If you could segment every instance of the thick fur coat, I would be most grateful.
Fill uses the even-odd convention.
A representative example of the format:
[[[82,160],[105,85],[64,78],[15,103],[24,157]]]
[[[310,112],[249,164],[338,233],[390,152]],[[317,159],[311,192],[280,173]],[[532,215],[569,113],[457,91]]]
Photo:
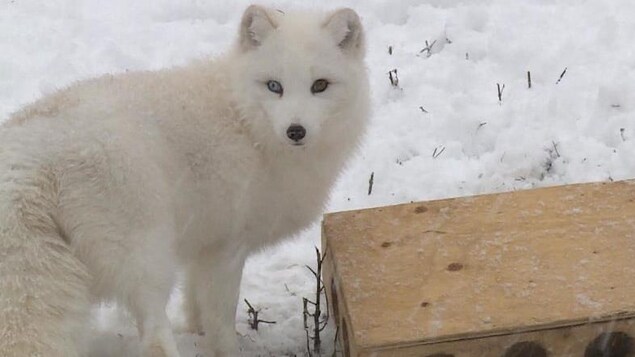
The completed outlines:
[[[329,191],[363,134],[368,114],[368,87],[365,67],[363,31],[358,16],[348,8],[326,13],[286,13],[251,5],[243,15],[237,43],[225,56],[174,69],[109,75],[79,83],[40,100],[11,116],[0,129],[0,352],[7,357],[39,356],[68,357],[85,355],[82,342],[91,303],[112,298],[126,307],[137,321],[144,356],[179,356],[165,310],[178,268],[186,271],[186,312],[190,332],[205,332],[208,356],[239,356],[234,324],[236,305],[244,261],[250,253],[299,232],[320,216],[328,197]]]

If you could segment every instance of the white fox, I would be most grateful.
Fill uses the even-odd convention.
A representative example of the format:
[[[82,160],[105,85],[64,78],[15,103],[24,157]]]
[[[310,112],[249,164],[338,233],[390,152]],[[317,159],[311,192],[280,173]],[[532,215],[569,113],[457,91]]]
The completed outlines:
[[[358,144],[366,126],[369,104],[363,30],[356,12],[345,8],[328,13],[284,13],[252,5],[244,12],[237,42],[228,54],[216,59],[198,61],[188,66],[152,72],[134,72],[83,81],[40,100],[11,116],[0,128],[0,350],[3,357],[68,357],[85,355],[84,334],[91,302],[112,298],[128,308],[137,323],[144,356],[179,356],[165,310],[178,268],[186,272],[185,296],[188,327],[193,332],[204,332],[208,356],[236,356],[240,354],[234,326],[238,293],[244,260],[250,253],[298,232],[320,216],[333,183]]]

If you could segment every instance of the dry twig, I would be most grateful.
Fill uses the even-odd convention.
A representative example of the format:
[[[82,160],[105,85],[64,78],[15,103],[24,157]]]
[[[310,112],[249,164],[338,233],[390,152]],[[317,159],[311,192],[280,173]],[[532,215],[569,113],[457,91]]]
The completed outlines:
[[[273,324],[277,322],[273,321],[262,320],[258,318],[258,313],[259,315],[260,310],[255,310],[251,304],[249,303],[247,299],[244,299],[244,302],[247,304],[248,308],[248,313],[249,317],[248,321],[250,328],[257,331],[260,323]]]

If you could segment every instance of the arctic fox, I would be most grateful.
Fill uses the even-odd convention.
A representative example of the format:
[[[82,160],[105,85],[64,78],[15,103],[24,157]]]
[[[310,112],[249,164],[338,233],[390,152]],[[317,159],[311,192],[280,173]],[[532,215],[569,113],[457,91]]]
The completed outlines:
[[[335,179],[359,143],[368,119],[369,95],[364,58],[364,36],[358,15],[349,8],[326,13],[285,13],[253,5],[244,11],[237,42],[228,54],[212,60],[202,60],[181,68],[106,76],[82,82],[44,98],[12,115],[0,128],[0,353],[5,357],[41,356],[50,357],[83,356],[87,348],[82,343],[91,302],[112,298],[127,307],[137,322],[143,356],[179,356],[165,310],[178,268],[186,273],[185,293],[188,328],[193,332],[204,332],[208,356],[236,356],[240,354],[235,331],[235,311],[244,261],[249,254],[302,230],[320,215]]]

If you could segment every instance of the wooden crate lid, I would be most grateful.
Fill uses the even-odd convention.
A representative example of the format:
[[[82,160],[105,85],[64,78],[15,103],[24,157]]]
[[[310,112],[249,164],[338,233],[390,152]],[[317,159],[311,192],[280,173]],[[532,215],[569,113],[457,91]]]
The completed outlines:
[[[349,332],[361,348],[384,346],[421,344],[579,324],[595,319],[635,316],[635,181],[573,185],[409,204],[329,214],[324,217],[323,233],[339,282],[339,293],[352,328]]]

